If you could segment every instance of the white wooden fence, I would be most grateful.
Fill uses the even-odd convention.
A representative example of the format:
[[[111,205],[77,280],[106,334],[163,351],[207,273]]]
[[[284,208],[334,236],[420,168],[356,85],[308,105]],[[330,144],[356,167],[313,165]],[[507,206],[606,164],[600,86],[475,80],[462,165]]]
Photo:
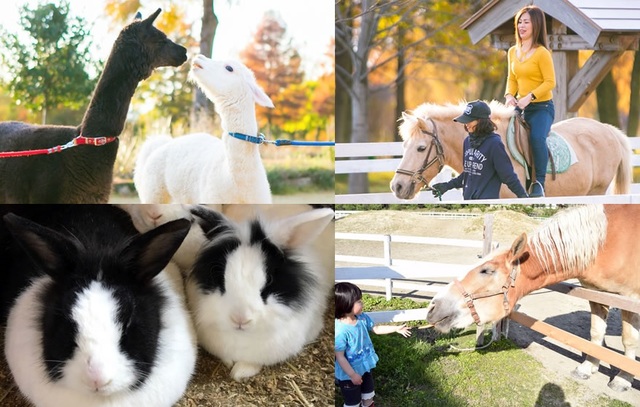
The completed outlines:
[[[462,278],[470,268],[470,264],[454,264],[397,259],[392,259],[391,243],[406,243],[420,245],[452,246],[466,248],[476,248],[485,256],[496,246],[491,243],[493,214],[485,214],[485,240],[448,239],[443,238],[372,234],[336,233],[335,240],[377,241],[382,243],[382,257],[344,255],[335,253],[335,264],[360,264],[356,266],[344,266],[336,267],[335,274],[336,281],[347,281],[356,282],[360,285],[384,287],[387,301],[391,299],[394,288],[418,291],[437,294],[446,284],[456,278]],[[397,322],[415,320],[426,320],[425,308],[417,310],[400,310],[368,313],[375,322]],[[409,282],[403,280],[414,280]]]
[[[403,153],[401,142],[383,142],[379,143],[337,143],[335,151],[336,155],[335,170],[336,174],[392,172],[398,167]],[[412,204],[429,203],[442,203],[429,192],[423,192],[416,198],[412,200],[404,200],[396,198],[390,191],[383,193],[353,194],[344,194],[336,195],[335,200],[336,204],[361,203],[408,203]],[[588,196],[588,203],[640,203],[640,183],[633,183],[629,195]],[[537,203],[560,204],[585,203],[585,197],[580,196],[576,197],[555,197],[500,200],[501,203],[511,203],[526,204]],[[628,137],[632,150],[631,166],[640,168],[640,154],[636,154],[635,150],[640,150],[640,137]],[[458,202],[462,200],[461,190],[451,190],[444,194],[442,202]],[[437,176],[435,182],[448,181],[451,177],[451,170],[447,167]],[[480,200],[473,203],[495,203],[495,200]]]

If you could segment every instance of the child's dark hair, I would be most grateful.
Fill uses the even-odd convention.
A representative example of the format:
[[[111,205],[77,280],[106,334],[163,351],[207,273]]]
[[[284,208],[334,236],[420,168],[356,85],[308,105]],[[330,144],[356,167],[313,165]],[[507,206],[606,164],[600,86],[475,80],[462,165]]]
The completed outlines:
[[[362,298],[362,293],[359,287],[351,283],[345,282],[335,283],[335,318],[339,319],[352,312],[355,303]]]
[[[477,124],[474,130],[474,135],[477,137],[481,137],[489,135],[494,132],[497,128],[494,122],[489,119],[482,118],[477,120]]]

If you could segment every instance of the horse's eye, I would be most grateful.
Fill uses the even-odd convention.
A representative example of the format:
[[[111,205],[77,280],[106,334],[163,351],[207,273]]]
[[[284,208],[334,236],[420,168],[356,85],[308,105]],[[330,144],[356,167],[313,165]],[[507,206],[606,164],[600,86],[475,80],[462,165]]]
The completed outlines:
[[[417,149],[418,152],[423,152],[425,151],[427,147],[425,146],[419,146]]]
[[[225,68],[227,71],[232,72],[233,72],[233,67],[229,66],[231,65],[226,65]]]
[[[490,275],[494,274],[495,270],[490,269],[486,268],[482,268],[484,269],[481,269],[480,274],[489,275]]]

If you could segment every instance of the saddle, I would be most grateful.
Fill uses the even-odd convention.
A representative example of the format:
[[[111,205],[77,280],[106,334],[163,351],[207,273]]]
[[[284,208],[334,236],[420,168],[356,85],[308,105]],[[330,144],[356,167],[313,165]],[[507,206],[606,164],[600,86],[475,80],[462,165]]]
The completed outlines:
[[[529,135],[530,127],[525,121],[521,114],[516,114],[512,120],[515,120],[514,126],[514,142],[516,151],[521,157],[524,162],[522,164],[525,168],[525,172],[527,180],[531,180],[535,175],[535,167],[532,150],[529,140]],[[551,174],[553,180],[555,180],[557,171],[554,157],[550,149],[548,149],[548,154],[550,171],[546,172]],[[515,157],[518,154],[514,154]]]

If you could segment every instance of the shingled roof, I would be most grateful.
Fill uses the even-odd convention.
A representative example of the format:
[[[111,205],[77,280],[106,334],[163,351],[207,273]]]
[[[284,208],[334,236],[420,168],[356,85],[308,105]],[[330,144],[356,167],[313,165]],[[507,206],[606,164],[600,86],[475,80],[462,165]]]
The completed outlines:
[[[594,47],[601,33],[640,33],[640,1],[624,0],[492,0],[470,18],[462,24],[462,28],[467,30],[473,43],[477,42],[501,26],[510,24],[513,32],[513,19],[518,10],[527,5],[533,4],[538,6],[548,15],[562,23]]]

